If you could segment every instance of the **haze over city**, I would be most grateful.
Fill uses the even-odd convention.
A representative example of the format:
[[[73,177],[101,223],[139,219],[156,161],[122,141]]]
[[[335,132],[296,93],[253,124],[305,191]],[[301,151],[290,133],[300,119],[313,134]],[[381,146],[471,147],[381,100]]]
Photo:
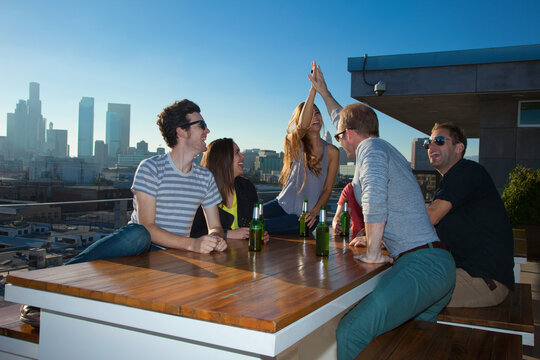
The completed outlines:
[[[344,105],[356,101],[350,97],[350,74],[347,70],[347,59],[351,57],[385,55],[495,47],[538,43],[540,31],[537,15],[540,11],[538,1],[522,1],[519,6],[506,1],[456,1],[450,5],[424,1],[407,4],[399,2],[294,1],[224,2],[210,1],[193,2],[177,1],[138,2],[126,1],[84,3],[65,1],[42,2],[38,1],[0,2],[0,40],[4,56],[0,57],[0,135],[6,135],[6,114],[13,112],[19,99],[28,99],[29,82],[39,82],[43,116],[57,128],[67,130],[71,156],[77,156],[78,106],[82,97],[93,97],[95,101],[94,140],[105,140],[105,120],[108,103],[131,104],[130,147],[145,139],[152,151],[165,144],[155,124],[156,116],[162,108],[176,100],[187,98],[199,104],[211,131],[208,141],[221,137],[233,137],[242,149],[257,148],[281,151],[287,123],[295,106],[308,95],[310,62],[315,59],[321,66],[330,89],[338,101]],[[412,138],[425,135],[379,112],[382,137],[391,142],[410,160]],[[321,108],[327,129],[334,134],[322,100],[317,97],[316,104]],[[472,140],[468,150],[469,156],[478,154],[478,141]]]

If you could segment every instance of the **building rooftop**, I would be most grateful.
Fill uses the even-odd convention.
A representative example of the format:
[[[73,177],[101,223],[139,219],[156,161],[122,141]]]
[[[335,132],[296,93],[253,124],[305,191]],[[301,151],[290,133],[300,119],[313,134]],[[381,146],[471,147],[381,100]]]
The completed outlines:
[[[434,123],[439,122],[452,121],[464,129],[467,137],[480,138],[480,121],[484,103],[488,101],[494,102],[526,100],[537,100],[540,96],[540,45],[525,45],[521,46],[452,51],[367,57],[351,57],[348,61],[348,69],[351,73],[351,96],[381,112],[402,122],[428,135]],[[374,84],[380,81],[386,83],[386,90],[382,96],[377,96],[374,91]]]
[[[384,70],[410,68],[451,66],[509,62],[539,60],[540,58],[540,44],[530,45],[465,50],[434,52],[411,54],[392,55],[368,57],[366,64],[366,70]],[[362,71],[364,63],[364,57],[352,57],[348,59],[348,71]]]

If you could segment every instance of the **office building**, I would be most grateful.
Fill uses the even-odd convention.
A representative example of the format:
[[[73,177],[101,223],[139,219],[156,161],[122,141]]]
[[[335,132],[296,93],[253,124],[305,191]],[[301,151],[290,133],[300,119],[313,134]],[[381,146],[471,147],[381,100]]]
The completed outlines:
[[[14,157],[15,139],[17,132],[16,127],[17,127],[15,115],[14,113],[7,113],[6,122],[6,130],[7,146],[6,159],[11,159]]]
[[[411,162],[411,168],[414,170],[435,170],[431,165],[429,159],[428,153],[426,149],[424,149],[423,145],[425,140],[430,138],[415,138],[412,143]]]
[[[108,147],[108,156],[116,158],[117,154],[121,151],[122,123],[123,124],[121,116],[115,112],[108,111],[106,115],[106,143]]]
[[[135,153],[138,154],[147,154],[149,153],[148,148],[148,143],[143,140],[139,142],[138,141]]]
[[[245,173],[249,173],[255,171],[255,161],[259,153],[260,149],[256,148],[254,149],[247,149],[242,152],[245,158],[244,159],[244,171]]]
[[[121,122],[120,139],[119,148],[119,152],[126,153],[129,147],[130,139],[130,104],[126,104],[108,103],[108,112],[112,112],[117,113]],[[111,153],[111,146],[108,142],[109,146],[109,153]]]
[[[39,84],[32,81],[29,85],[29,96],[28,100],[19,100],[13,113],[8,113],[6,120],[6,134],[8,139],[9,149],[9,157],[12,159],[29,157],[44,150],[45,144],[45,120],[41,113],[41,105]]]
[[[325,141],[329,144],[333,144],[333,142],[332,138],[333,138],[329,131],[327,130],[324,137]]]
[[[62,159],[55,157],[39,157],[29,162],[28,171],[29,180],[53,180],[58,179],[64,182],[68,182],[76,184],[90,184],[95,181],[99,173],[99,170],[97,164],[88,163],[81,159],[72,158],[68,159]],[[48,135],[50,130],[47,130]]]
[[[269,173],[273,171],[280,171],[283,166],[283,153],[278,154],[276,151],[270,150],[260,150],[257,155],[255,159],[254,166],[255,170],[259,171],[263,173]]]
[[[100,169],[107,165],[108,153],[108,145],[103,142],[105,141],[101,140],[96,140],[95,142],[94,155],[94,160]]]
[[[55,157],[64,158],[69,156],[67,136],[67,130],[53,129],[53,124],[52,121],[49,125],[49,128],[46,133],[47,137],[45,147],[46,153],[51,156]]]
[[[45,123],[41,111],[40,88],[40,84],[32,81],[29,85],[29,98],[27,102],[28,116],[27,115],[26,142],[26,149],[34,152],[42,150],[45,142]]]
[[[7,136],[0,136],[0,161],[9,158],[9,149],[8,140]],[[1,173],[0,176],[1,178]]]
[[[28,113],[28,109],[27,104],[25,100],[19,100],[14,111],[13,116],[7,116],[13,118],[13,128],[14,132],[12,134],[8,134],[10,144],[13,146],[14,154],[15,157],[22,157],[26,151],[27,137],[26,138],[27,131]],[[8,131],[10,127],[8,123]]]
[[[94,98],[90,97],[83,97],[79,103],[78,142],[78,157],[90,158],[93,154],[93,146],[94,142],[93,138],[94,128]]]

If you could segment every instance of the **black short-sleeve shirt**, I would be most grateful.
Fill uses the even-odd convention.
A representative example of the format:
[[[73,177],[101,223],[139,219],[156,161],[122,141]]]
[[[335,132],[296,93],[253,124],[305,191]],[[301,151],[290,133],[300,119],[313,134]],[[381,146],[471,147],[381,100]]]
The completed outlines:
[[[452,208],[446,216],[435,226],[439,237],[451,250],[458,268],[462,268],[473,277],[485,277],[497,280],[513,290],[514,286],[513,265],[513,233],[505,209],[499,194],[490,176],[482,165],[469,160],[459,160],[444,176],[434,198],[448,201],[452,204]]]

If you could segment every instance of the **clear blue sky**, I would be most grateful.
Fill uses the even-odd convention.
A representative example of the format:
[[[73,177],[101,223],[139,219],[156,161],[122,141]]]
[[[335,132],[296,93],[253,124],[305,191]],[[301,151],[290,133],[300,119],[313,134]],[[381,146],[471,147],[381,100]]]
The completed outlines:
[[[108,102],[132,104],[130,146],[144,139],[152,149],[165,145],[155,124],[156,116],[162,108],[177,99],[188,98],[199,104],[210,128],[209,140],[221,137],[233,137],[242,149],[255,148],[282,150],[286,125],[295,106],[307,96],[309,85],[307,74],[314,59],[320,63],[328,84],[337,100],[344,105],[354,101],[350,96],[350,75],[347,71],[347,57],[387,55],[533,44],[540,43],[540,1],[377,1],[133,1],[82,1],[0,0],[0,135],[5,135],[6,113],[13,112],[18,99],[28,99],[28,83],[33,81],[41,83],[42,114],[58,129],[67,129],[71,157],[77,153],[78,101],[84,96],[95,97],[95,139],[105,140],[105,115]],[[381,136],[393,144],[409,159],[412,139],[424,135],[380,113]],[[473,155],[478,153],[478,141],[473,141],[468,154]],[[334,135],[329,118],[323,110],[325,123]],[[322,99],[315,102],[324,110]]]

